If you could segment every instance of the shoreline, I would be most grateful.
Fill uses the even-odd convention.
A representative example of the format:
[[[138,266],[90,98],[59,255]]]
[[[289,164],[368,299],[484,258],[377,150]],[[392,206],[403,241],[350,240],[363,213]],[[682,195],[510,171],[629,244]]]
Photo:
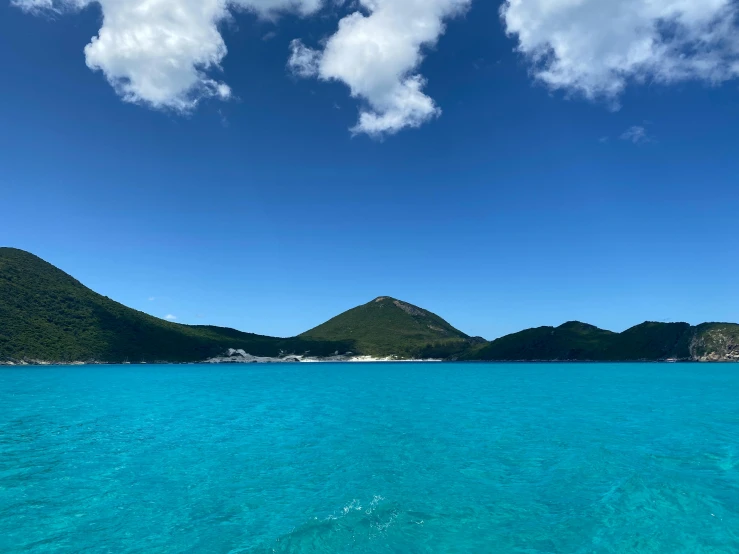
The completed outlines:
[[[739,363],[737,359],[709,360],[704,359],[664,360],[517,360],[455,360],[433,359],[402,359],[387,357],[362,356],[317,358],[311,357],[288,356],[284,358],[251,357],[254,359],[235,359],[215,358],[203,361],[189,361],[114,362],[92,361],[77,361],[69,362],[37,360],[0,361],[0,367],[37,367],[60,366],[97,366],[106,365],[110,366],[127,365],[139,366],[144,365],[208,365],[229,364],[233,365],[264,364],[331,363],[441,363],[494,364],[626,364],[643,363],[666,364],[726,364]]]

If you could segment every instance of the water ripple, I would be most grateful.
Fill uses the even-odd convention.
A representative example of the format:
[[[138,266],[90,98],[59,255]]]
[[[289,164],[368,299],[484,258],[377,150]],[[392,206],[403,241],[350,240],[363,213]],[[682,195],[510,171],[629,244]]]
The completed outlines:
[[[739,553],[739,372],[734,365],[650,364],[420,364],[406,365],[299,364],[286,366],[139,366],[0,368],[0,551],[42,553],[374,553],[489,552],[522,553]]]

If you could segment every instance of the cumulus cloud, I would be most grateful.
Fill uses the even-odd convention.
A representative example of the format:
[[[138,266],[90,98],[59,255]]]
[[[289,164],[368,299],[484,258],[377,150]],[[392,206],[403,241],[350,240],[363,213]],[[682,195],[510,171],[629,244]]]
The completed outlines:
[[[361,110],[358,123],[351,131],[377,136],[394,133],[406,127],[417,127],[441,113],[434,100],[424,93],[425,80],[417,71],[423,59],[423,49],[435,44],[444,31],[444,21],[463,12],[472,0],[359,0],[358,4],[364,11],[357,11],[340,20],[337,32],[328,39],[322,49],[311,49],[298,40],[292,41],[288,67],[297,75],[303,77],[315,76],[323,80],[335,80],[345,83],[350,89],[351,95],[366,102],[366,108]]]
[[[165,316],[165,319],[170,321],[174,321],[178,318],[175,315],[169,314]]]
[[[685,80],[699,80],[711,83],[719,83],[739,76],[739,32],[737,3],[733,0],[506,0],[501,9],[501,14],[507,33],[517,39],[519,51],[530,60],[535,77],[553,89],[560,89],[581,94],[590,99],[603,99],[614,102],[629,82],[653,81],[665,84]]]
[[[219,71],[221,62],[228,51],[218,29],[218,24],[228,17],[232,10],[246,9],[267,17],[280,10],[293,10],[306,15],[320,8],[321,0],[13,0],[13,5],[29,12],[64,12],[80,10],[92,4],[100,4],[104,21],[99,32],[85,48],[86,63],[91,69],[101,71],[116,91],[125,101],[185,112],[196,106],[199,101],[208,98],[229,99],[232,94],[230,87],[224,82],[210,76]]]
[[[81,10],[94,4],[100,7],[103,17],[101,29],[84,49],[87,66],[101,72],[124,101],[187,113],[206,98],[229,99],[233,93],[221,75],[220,64],[228,52],[218,26],[236,10],[248,10],[268,18],[281,11],[292,11],[301,15],[308,15],[320,9],[325,0],[11,0],[15,6],[32,13],[54,12],[58,14]],[[364,105],[353,131],[376,135],[391,134],[407,127],[417,127],[441,113],[439,107],[424,91],[426,81],[418,72],[426,48],[433,46],[443,33],[446,20],[464,11],[472,0],[357,0],[357,10],[341,20],[336,33],[319,49],[309,48],[299,41],[292,42],[289,66],[297,76],[339,81],[348,85],[352,96],[361,100]]]

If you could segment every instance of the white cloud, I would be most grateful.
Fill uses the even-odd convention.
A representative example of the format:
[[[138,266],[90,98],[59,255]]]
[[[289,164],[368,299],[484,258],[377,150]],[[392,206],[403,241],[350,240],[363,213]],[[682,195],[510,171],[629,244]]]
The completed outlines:
[[[630,82],[652,81],[666,83],[688,80],[699,80],[714,84],[739,76],[739,28],[737,22],[737,4],[732,0],[506,0],[501,9],[501,15],[508,34],[518,40],[518,50],[530,60],[534,76],[553,89],[579,93],[590,99],[601,98],[613,102]]]
[[[267,17],[280,10],[292,10],[307,14],[319,8],[322,0],[13,0],[13,5],[32,13],[75,11],[96,3],[100,5],[103,15],[103,23],[99,32],[85,48],[86,63],[91,69],[102,71],[111,85],[125,101],[185,112],[196,106],[198,102],[206,98],[229,99],[232,94],[230,87],[224,82],[212,77],[212,73],[217,73],[227,50],[217,25],[228,17],[233,9],[246,9]]]
[[[47,10],[52,11],[54,8],[52,0],[11,0],[11,5],[18,7],[28,12],[41,11]]]
[[[165,316],[165,319],[170,321],[174,321],[178,318],[175,315],[169,314]]]
[[[124,101],[186,113],[206,98],[229,99],[233,93],[220,74],[220,65],[228,50],[217,27],[236,10],[249,10],[270,19],[278,12],[289,10],[304,16],[313,13],[323,5],[324,0],[12,0],[13,5],[32,13],[78,11],[94,4],[101,7],[103,22],[98,33],[85,48],[86,63],[92,70],[101,71]],[[352,96],[366,102],[354,131],[377,135],[393,133],[407,127],[417,127],[441,113],[434,101],[424,93],[425,80],[418,72],[425,48],[433,46],[444,31],[444,22],[464,10],[472,0],[357,0],[358,11],[342,19],[336,32],[320,50],[309,49],[299,41],[293,41],[289,65],[297,75],[344,82],[349,86]]]
[[[288,66],[295,75],[306,78],[318,75],[320,67],[320,53],[316,50],[306,47],[300,39],[296,39],[291,42],[290,49],[290,56],[288,62]]]
[[[645,127],[636,125],[631,127],[621,134],[620,139],[631,142],[635,144],[643,144],[651,142],[654,142],[654,140],[648,133]]]
[[[156,297],[152,296],[147,299],[150,301],[155,301],[156,299]]]
[[[366,101],[368,106],[360,112],[359,122],[352,130],[357,133],[366,133],[377,136],[394,133],[406,127],[417,127],[441,113],[434,101],[422,91],[426,80],[416,72],[423,59],[423,48],[433,46],[444,31],[444,21],[464,11],[472,0],[359,0],[359,4],[367,13],[355,12],[340,20],[338,31],[328,39],[322,50],[309,49],[299,40],[293,41],[288,65],[295,74],[305,77],[314,76],[324,80],[336,80],[348,84],[352,96]]]

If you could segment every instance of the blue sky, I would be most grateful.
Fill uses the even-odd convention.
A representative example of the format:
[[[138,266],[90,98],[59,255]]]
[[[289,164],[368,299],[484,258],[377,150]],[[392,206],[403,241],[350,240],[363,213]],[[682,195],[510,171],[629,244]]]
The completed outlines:
[[[713,0],[708,4],[669,1],[617,0],[599,4],[621,12],[618,34],[576,33],[593,25],[591,10],[569,12],[561,0],[517,0],[500,16],[501,3],[476,0],[403,0],[388,9],[385,0],[355,4],[303,0],[296,11],[272,11],[282,0],[262,0],[258,13],[231,6],[204,22],[189,18],[185,27],[153,14],[142,22],[117,13],[113,0],[77,9],[70,0],[20,0],[13,7],[4,0],[0,4],[0,152],[1,244],[29,250],[70,273],[96,291],[153,315],[283,336],[299,333],[342,311],[381,295],[392,295],[434,311],[467,333],[492,338],[524,328],[576,319],[618,331],[645,320],[690,321],[739,320],[736,205],[739,198],[739,45],[731,2]],[[140,39],[153,29],[184,33],[173,51]],[[404,27],[409,21],[427,23],[418,37]],[[188,13],[190,0],[161,0]],[[362,41],[386,45],[381,55]],[[125,50],[128,36],[140,51]],[[84,48],[100,32],[95,48]]]

